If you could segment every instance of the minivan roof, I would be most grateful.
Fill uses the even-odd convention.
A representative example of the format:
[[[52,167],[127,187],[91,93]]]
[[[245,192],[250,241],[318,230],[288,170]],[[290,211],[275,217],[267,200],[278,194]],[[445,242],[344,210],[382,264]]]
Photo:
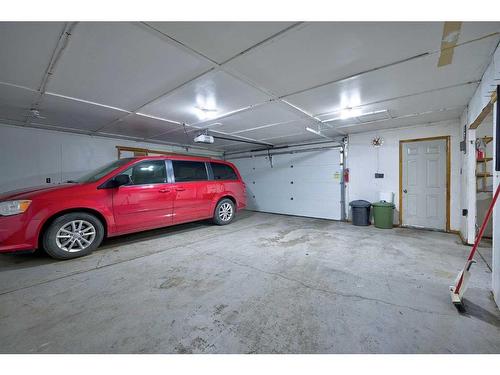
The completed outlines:
[[[145,156],[136,156],[131,159],[138,160],[159,159],[182,160],[194,161],[213,162],[219,162],[232,165],[233,164],[224,160],[208,157],[192,156],[180,154],[171,154],[167,155]]]

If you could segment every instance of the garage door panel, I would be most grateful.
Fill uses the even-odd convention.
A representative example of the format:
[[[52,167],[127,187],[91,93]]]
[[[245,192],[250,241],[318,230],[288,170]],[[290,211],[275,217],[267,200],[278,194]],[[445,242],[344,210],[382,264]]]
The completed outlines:
[[[340,198],[341,192],[340,178],[341,174],[340,152],[337,148],[319,151],[303,151],[295,153],[276,155],[272,156],[272,168],[268,156],[259,156],[233,160],[240,172],[247,186],[248,208],[252,210],[275,213],[341,220],[341,212]]]
[[[254,163],[252,158],[241,158],[243,159],[238,159],[238,170],[242,176],[250,174],[253,170],[254,166]]]
[[[306,167],[296,167],[296,173],[300,181],[323,182],[329,182],[334,179],[335,175],[338,171],[338,164],[336,168],[332,166],[318,166],[314,168]]]
[[[253,210],[267,212],[292,215],[331,219],[339,220],[341,216],[336,214],[340,212],[340,201],[326,200],[319,197],[315,197],[307,195],[295,194],[290,191],[287,193],[271,193],[263,191],[252,191],[252,203],[248,208]]]

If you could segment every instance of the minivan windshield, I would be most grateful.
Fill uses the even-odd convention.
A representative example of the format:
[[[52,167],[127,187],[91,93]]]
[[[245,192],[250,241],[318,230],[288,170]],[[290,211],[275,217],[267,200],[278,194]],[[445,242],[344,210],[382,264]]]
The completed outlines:
[[[124,158],[112,162],[105,165],[73,181],[79,183],[91,183],[97,181],[114,170],[130,162],[134,158]]]

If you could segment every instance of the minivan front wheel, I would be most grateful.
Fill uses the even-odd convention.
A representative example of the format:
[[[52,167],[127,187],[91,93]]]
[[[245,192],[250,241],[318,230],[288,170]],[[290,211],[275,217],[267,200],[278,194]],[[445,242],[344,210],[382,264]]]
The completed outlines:
[[[70,259],[90,254],[94,250],[100,245],[104,236],[104,227],[100,220],[91,214],[83,212],[75,212],[63,215],[55,219],[49,226],[43,235],[43,246],[46,252],[52,257],[58,259]]]
[[[217,205],[215,209],[213,220],[215,224],[220,225],[224,225],[228,224],[232,222],[235,216],[235,205],[233,201],[227,198],[220,200]]]

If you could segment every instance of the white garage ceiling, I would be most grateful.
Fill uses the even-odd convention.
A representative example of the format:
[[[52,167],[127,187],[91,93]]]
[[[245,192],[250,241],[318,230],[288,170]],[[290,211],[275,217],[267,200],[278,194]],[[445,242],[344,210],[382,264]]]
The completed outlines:
[[[0,26],[0,121],[4,123],[142,140],[150,142],[194,145],[192,138],[205,129],[212,135],[278,145],[312,141],[363,131],[427,123],[458,118],[474,92],[500,38],[500,23],[467,22],[462,25],[451,64],[438,67],[444,22],[392,23],[329,23],[239,22],[69,23],[36,23],[2,22]],[[255,148],[255,144],[216,139],[215,144],[200,146],[221,151],[234,151]],[[306,127],[321,130],[322,136],[306,131]]]

